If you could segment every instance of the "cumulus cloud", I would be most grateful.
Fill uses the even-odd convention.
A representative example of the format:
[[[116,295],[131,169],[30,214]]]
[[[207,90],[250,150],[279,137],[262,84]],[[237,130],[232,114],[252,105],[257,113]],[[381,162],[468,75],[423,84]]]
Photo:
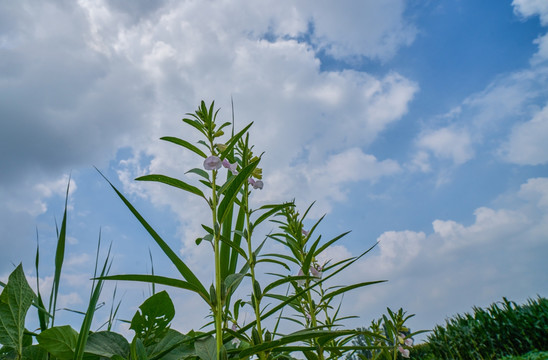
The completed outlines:
[[[418,86],[395,72],[379,77],[358,71],[321,72],[318,51],[324,49],[335,57],[356,56],[387,59],[414,39],[414,27],[403,19],[404,2],[399,0],[360,5],[359,12],[376,21],[366,22],[349,6],[319,5],[312,1],[296,4],[292,2],[266,4],[247,1],[225,3],[160,1],[156,3],[82,0],[77,2],[22,2],[0,5],[0,116],[0,162],[4,171],[0,181],[0,191],[11,209],[23,207],[35,215],[42,212],[48,195],[36,187],[38,183],[49,184],[73,169],[95,165],[103,170],[121,147],[129,150],[130,156],[124,158],[119,175],[127,187],[133,177],[149,171],[183,176],[184,171],[197,166],[189,155],[158,143],[159,136],[176,135],[195,141],[196,136],[180,126],[180,119],[185,112],[192,112],[200,100],[217,99],[226,120],[230,119],[230,94],[235,98],[237,127],[255,120],[252,140],[265,152],[265,172],[276,163],[300,163],[328,182],[317,166],[330,156],[344,153],[347,149],[369,144],[389,125],[404,116]],[[125,190],[153,200],[156,205],[168,205],[179,214],[186,212],[167,191],[133,185]],[[375,169],[370,179],[393,172],[394,164],[374,160],[365,165]],[[27,184],[28,197],[14,195],[22,184]],[[350,38],[346,30],[335,31],[335,22],[354,30]],[[337,183],[331,201],[345,195]],[[182,225],[198,221],[181,215]],[[280,177],[290,176],[294,169],[288,168]],[[357,179],[369,176],[350,174]],[[2,221],[2,230],[11,226]]]
[[[502,147],[505,154],[505,158],[510,162],[523,165],[535,165],[546,164],[548,161],[548,148],[546,145],[546,140],[548,137],[548,105],[535,114],[531,120],[517,125],[513,128],[509,136],[508,142]]]
[[[548,5],[545,1],[541,0],[513,0],[512,4],[514,7],[514,12],[519,15],[526,17],[537,15],[539,15],[543,25],[548,25]]]
[[[419,137],[417,142],[419,148],[429,151],[439,158],[451,160],[455,165],[460,165],[471,159],[474,155],[471,138],[467,131],[464,129],[459,129],[447,127],[424,133]],[[424,160],[424,155],[417,155],[420,157],[416,158],[420,165],[425,169]]]
[[[472,306],[485,306],[504,297],[520,302],[537,294],[546,296],[547,269],[544,255],[548,249],[546,239],[548,208],[548,178],[534,178],[521,185],[519,189],[507,195],[507,206],[503,208],[480,207],[474,211],[474,221],[468,225],[457,221],[436,219],[432,223],[432,230],[428,233],[409,230],[385,232],[379,236],[377,249],[358,263],[357,268],[347,274],[348,281],[357,281],[389,279],[388,283],[362,289],[344,303],[353,307],[351,313],[380,314],[385,306],[402,307],[409,312],[419,314],[411,323],[413,329],[427,329],[442,322],[444,318],[434,318],[430,314],[434,313],[452,316],[459,312],[469,312]]]

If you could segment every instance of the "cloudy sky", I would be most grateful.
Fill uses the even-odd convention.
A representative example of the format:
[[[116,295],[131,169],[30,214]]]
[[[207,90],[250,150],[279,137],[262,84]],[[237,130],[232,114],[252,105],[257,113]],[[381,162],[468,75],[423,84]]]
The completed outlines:
[[[4,279],[20,261],[34,283],[33,259],[38,235],[42,259],[40,277],[45,290],[50,286],[55,242],[55,224],[61,221],[67,181],[71,175],[67,256],[61,288],[61,307],[85,309],[99,232],[105,249],[112,242],[113,274],[150,272],[149,249],[157,273],[176,275],[150,239],[92,166],[96,167],[118,186],[207,284],[211,281],[209,248],[193,244],[207,211],[199,201],[160,185],[132,181],[146,173],[161,173],[194,181],[184,171],[200,165],[201,159],[158,139],[167,135],[196,140],[195,134],[179,120],[203,100],[217,103],[221,120],[231,120],[231,97],[234,101],[236,128],[253,121],[251,140],[263,155],[264,189],[253,194],[255,205],[294,199],[302,210],[316,200],[309,223],[327,213],[320,230],[326,237],[353,230],[337,247],[330,249],[326,257],[354,256],[379,241],[379,245],[340,279],[343,283],[387,279],[386,283],[362,289],[345,298],[345,312],[361,316],[347,325],[360,326],[381,315],[387,306],[417,314],[410,324],[413,329],[429,329],[451,315],[507,298],[519,302],[538,295],[548,296],[548,59],[548,2],[537,0],[492,1],[458,0],[426,1],[168,1],[0,1],[0,278]],[[175,327],[184,330],[200,327],[207,312],[194,297],[176,291],[171,293],[179,309]],[[117,284],[123,297],[122,318],[128,318],[150,291],[144,284]],[[104,301],[109,302],[114,284],[107,284]]]

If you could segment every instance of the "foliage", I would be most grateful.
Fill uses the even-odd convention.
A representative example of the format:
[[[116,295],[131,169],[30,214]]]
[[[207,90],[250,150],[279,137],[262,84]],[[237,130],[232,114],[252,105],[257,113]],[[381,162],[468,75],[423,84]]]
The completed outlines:
[[[250,124],[236,133],[232,122],[218,123],[213,103],[208,107],[203,101],[196,112],[183,119],[183,123],[199,132],[203,138],[195,144],[183,139],[169,136],[161,138],[197,155],[203,162],[202,167],[190,169],[187,174],[197,177],[198,186],[185,179],[178,179],[159,174],[143,175],[135,180],[158,182],[197,196],[210,211],[210,222],[202,225],[204,235],[195,240],[197,245],[211,244],[215,281],[208,288],[120,191],[105,178],[119,198],[147,231],[179,273],[178,277],[168,277],[154,274],[133,274],[109,275],[109,254],[100,268],[98,255],[90,298],[79,332],[67,325],[59,326],[54,323],[66,245],[68,186],[63,219],[58,233],[53,284],[46,309],[40,290],[36,296],[27,283],[21,265],[14,270],[0,297],[0,359],[85,359],[89,360],[178,359],[290,359],[299,352],[310,360],[336,359],[360,347],[348,345],[358,335],[369,338],[380,336],[368,330],[348,330],[342,328],[342,321],[349,317],[340,317],[342,296],[349,291],[382,282],[370,281],[347,285],[330,285],[327,281],[350,266],[373,248],[368,249],[358,256],[331,263],[319,263],[318,258],[326,249],[344,237],[347,232],[326,241],[318,233],[319,220],[308,230],[303,229],[305,218],[312,204],[301,217],[293,202],[264,205],[254,209],[251,203],[251,193],[264,187],[260,165],[261,157],[254,154],[249,139]],[[205,331],[194,331],[184,334],[170,328],[176,309],[166,291],[156,292],[142,304],[130,322],[130,328],[136,333],[131,341],[110,330],[119,305],[111,310],[107,331],[90,331],[104,281],[136,281],[176,288],[197,293],[210,310],[211,321],[202,327]],[[31,305],[37,308],[40,328],[32,332],[25,330],[25,317]],[[261,241],[255,240],[257,227],[269,220],[279,228]],[[287,253],[261,254],[266,242],[279,242],[287,249]],[[250,307],[256,318],[247,324],[239,325],[239,312],[242,307]],[[248,282],[251,292],[246,298],[235,292],[243,282]],[[280,331],[287,322],[299,325],[299,329],[287,334]],[[397,327],[389,330],[394,342],[403,330]],[[267,330],[264,321],[272,316],[275,326]],[[35,267],[39,280],[39,247],[37,247]],[[273,266],[279,266],[279,273],[265,273]],[[221,140],[229,127],[231,135],[225,141]]]
[[[347,356],[347,360],[370,359],[387,360],[401,358],[409,358],[411,353],[415,352],[413,336],[425,332],[424,330],[413,332],[405,325],[406,321],[415,315],[408,315],[400,308],[396,313],[387,307],[388,316],[384,314],[381,318],[372,321],[368,329],[362,329],[367,331],[374,336],[368,336],[360,335],[353,340],[353,345],[359,348],[355,352]]]
[[[501,358],[501,360],[544,360],[548,359],[548,351],[532,351],[520,356],[509,356]]]
[[[447,320],[445,326],[436,326],[428,338],[428,350],[437,358],[450,359],[454,358],[463,359],[496,359],[506,356],[519,356],[534,350],[548,350],[548,299],[539,297],[535,299],[529,299],[526,304],[519,305],[504,298],[502,302],[493,304],[486,309],[474,308],[472,314],[457,315]],[[536,356],[533,352],[531,356]]]

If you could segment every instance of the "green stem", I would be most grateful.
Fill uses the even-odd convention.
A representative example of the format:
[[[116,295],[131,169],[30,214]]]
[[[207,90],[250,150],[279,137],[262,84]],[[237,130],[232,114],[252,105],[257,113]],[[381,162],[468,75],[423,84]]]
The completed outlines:
[[[307,292],[307,297],[309,312],[311,323],[312,328],[318,327],[317,326],[317,321],[315,313],[315,308],[313,304],[313,300],[312,298],[311,291],[310,288]],[[322,347],[317,344],[316,344],[318,348],[318,358],[319,360],[323,360],[324,358],[323,351],[323,347]],[[306,278],[306,284],[305,282],[307,289],[310,285],[310,280]],[[305,272],[304,268],[303,270],[303,274]]]
[[[212,215],[214,235],[214,247],[215,269],[215,275],[216,303],[213,310],[215,318],[216,342],[217,358],[220,359],[220,354],[223,343],[222,324],[222,315],[223,313],[221,296],[222,289],[221,280],[220,247],[220,228],[217,224],[217,213],[216,215],[217,205],[216,180],[217,170],[213,170],[212,177]]]
[[[247,234],[246,238],[248,249],[249,263],[252,286],[253,292],[252,290],[253,303],[255,304],[254,309],[255,314],[256,318],[256,326],[262,343],[263,338],[260,313],[260,299],[257,298],[254,289],[254,284],[256,280],[254,266],[255,268],[255,256],[252,247],[251,238],[252,240],[252,232],[250,219],[249,202],[249,184],[246,182],[244,186],[244,202],[246,217],[246,222]],[[264,352],[261,352],[258,354],[260,359],[266,359]]]

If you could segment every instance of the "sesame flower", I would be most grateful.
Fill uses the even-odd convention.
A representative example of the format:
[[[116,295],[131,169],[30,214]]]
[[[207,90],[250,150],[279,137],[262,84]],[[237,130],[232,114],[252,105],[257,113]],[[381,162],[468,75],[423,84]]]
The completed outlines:
[[[410,356],[410,351],[408,349],[404,349],[402,346],[398,346],[398,350],[402,355],[402,357],[407,358],[411,357]]]
[[[254,189],[263,189],[264,184],[262,180],[254,180],[253,178],[249,178],[248,180],[249,184],[251,184]]]
[[[237,163],[232,164],[226,159],[225,158],[222,162],[222,166],[223,166],[231,171],[233,175],[237,175],[238,173],[236,169],[237,169]]]
[[[209,157],[205,159],[203,165],[206,170],[218,170],[222,165],[220,158],[216,156],[209,156]]]

